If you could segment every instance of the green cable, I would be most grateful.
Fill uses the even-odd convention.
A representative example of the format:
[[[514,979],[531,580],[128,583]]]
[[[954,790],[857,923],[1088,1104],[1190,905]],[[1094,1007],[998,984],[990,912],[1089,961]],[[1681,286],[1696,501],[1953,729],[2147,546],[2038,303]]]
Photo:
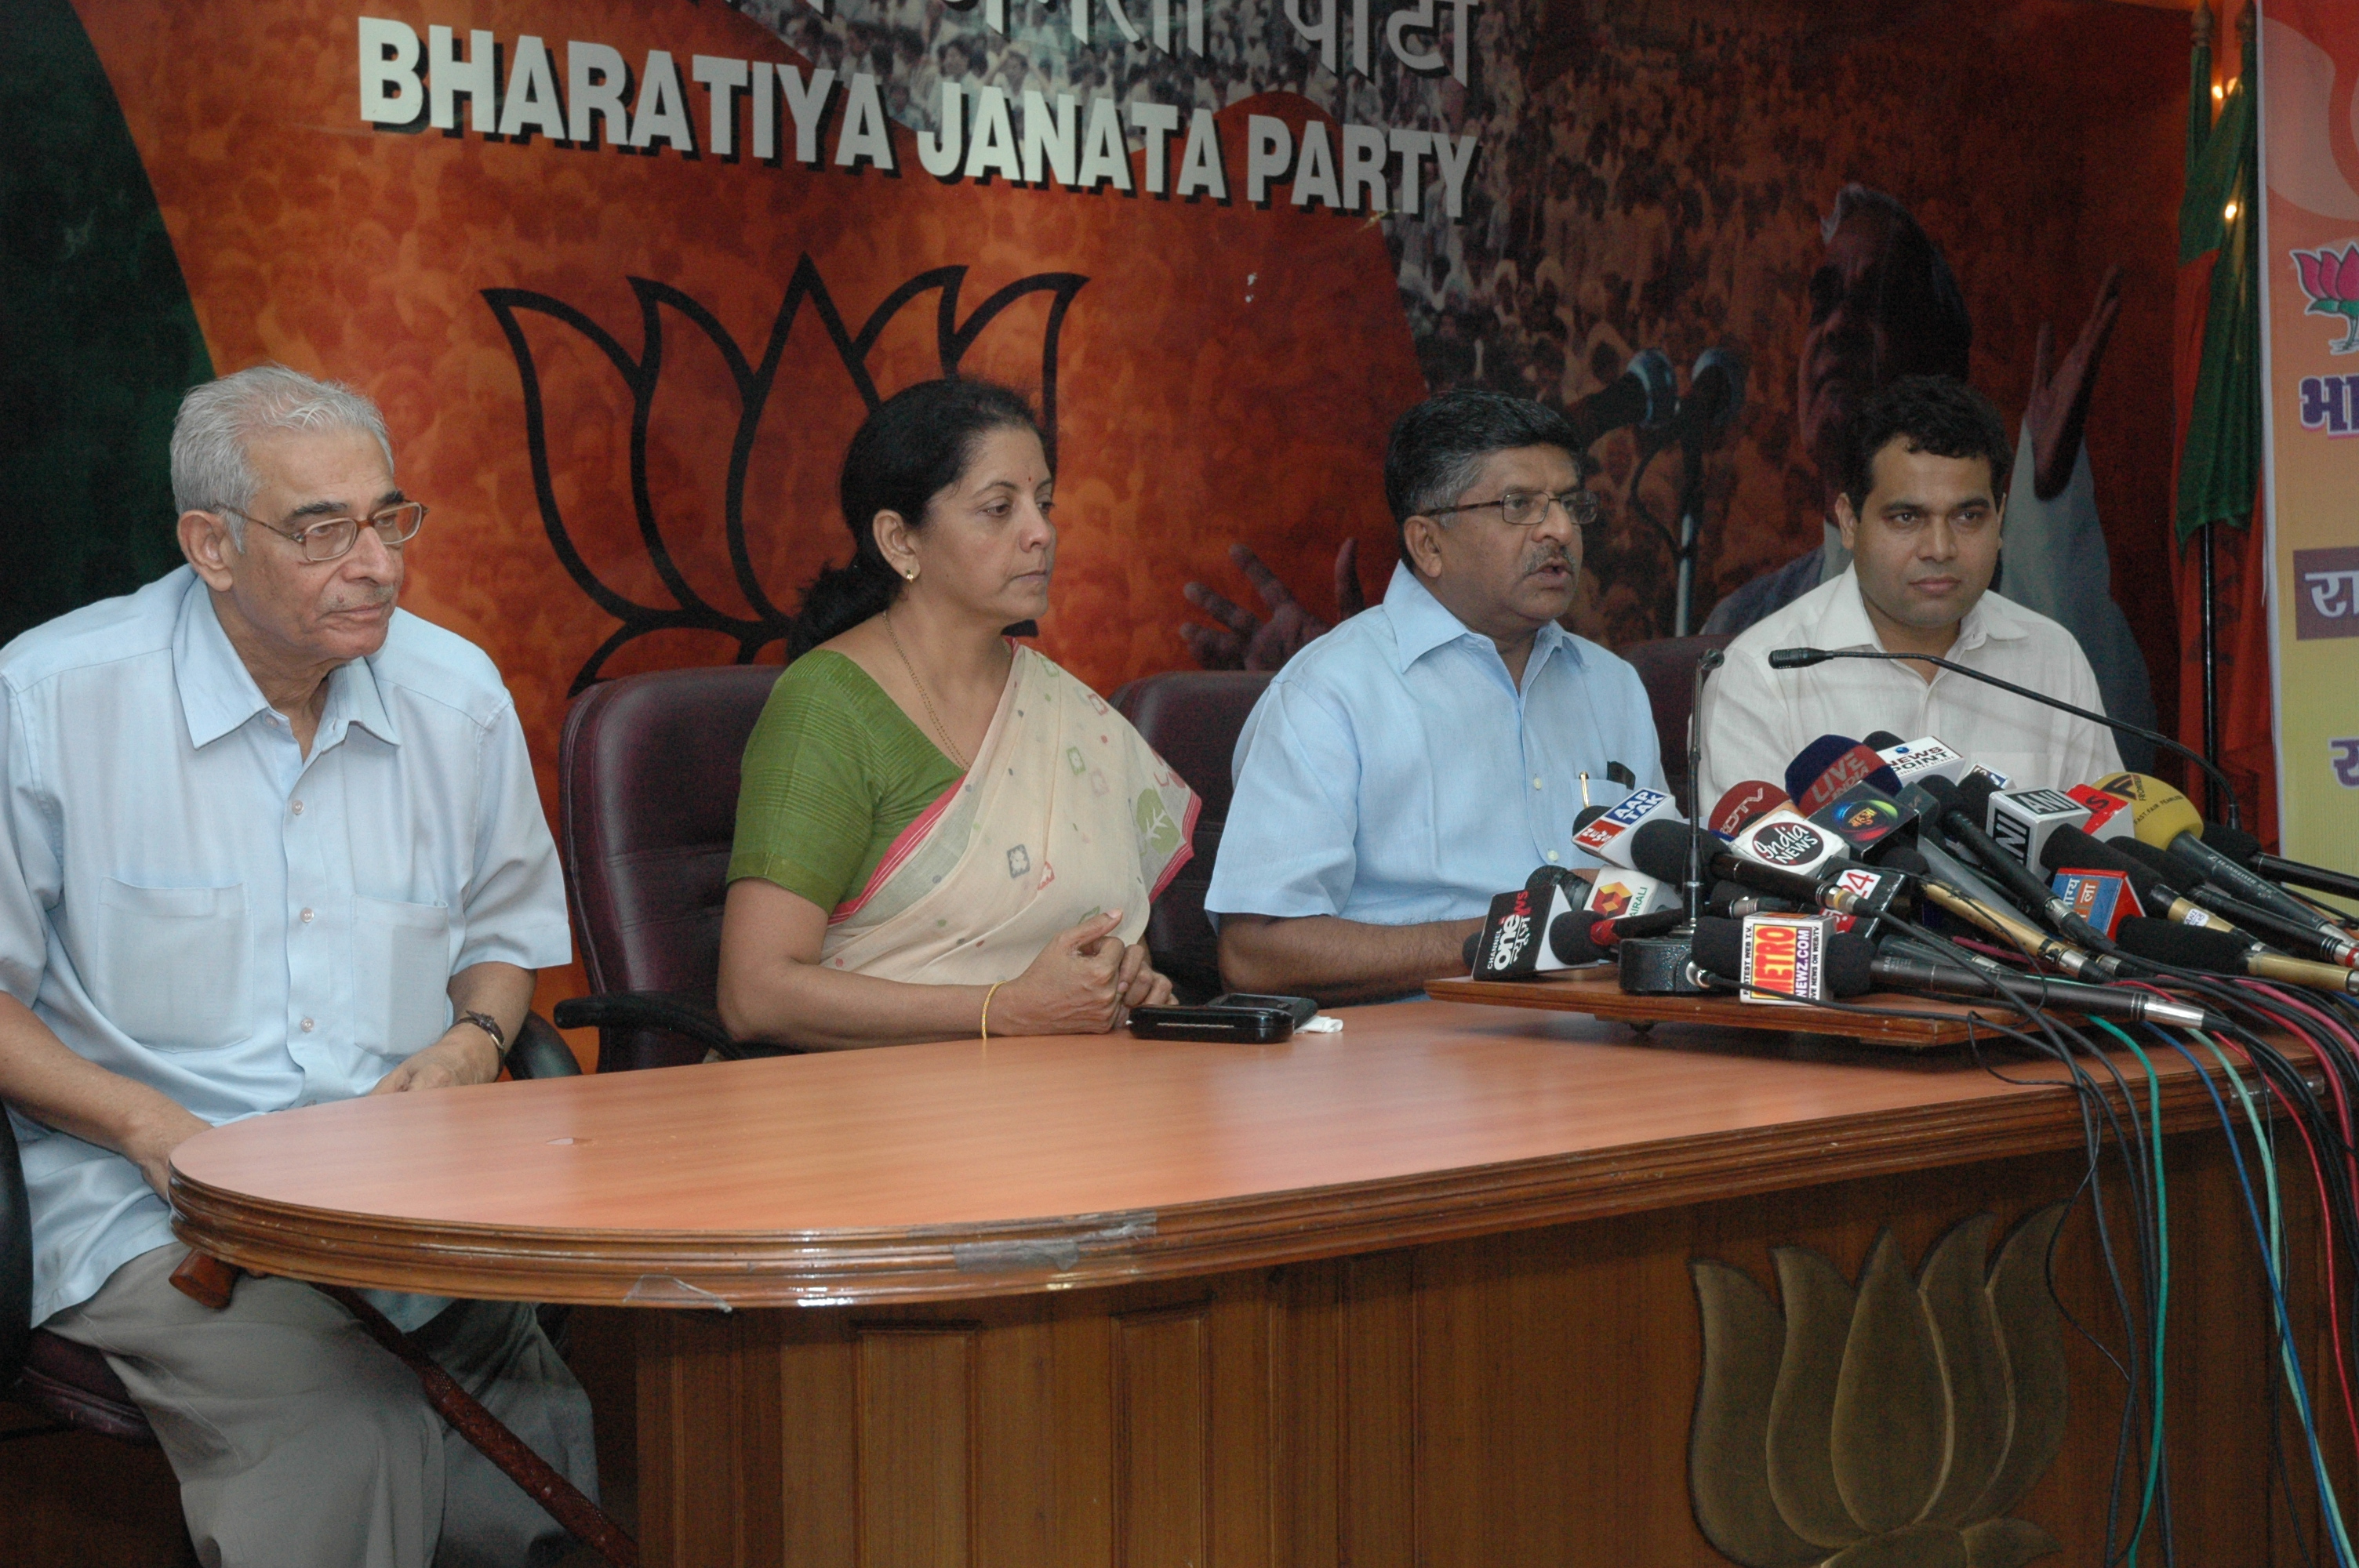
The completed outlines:
[[[2283,1298],[2282,1245],[2283,1234],[2278,1183],[2270,1138],[2242,1077],[2212,1035],[2191,1031],[2202,1041],[2230,1082],[2255,1132],[2256,1148],[2263,1167],[2267,1197],[2269,1236],[2267,1239],[2267,1265],[2279,1303]],[[2304,1393],[2298,1357],[2280,1322],[2277,1334],[2280,1365],[2294,1396],[2297,1411],[2309,1429],[2307,1436],[2323,1506],[2332,1512],[2335,1528],[2329,1531],[2342,1561],[2351,1564],[2354,1560],[2342,1520],[2342,1509],[2319,1454],[2315,1428]]]
[[[2161,1470],[2164,1444],[2165,1347],[2169,1292],[2169,1254],[2166,1182],[2162,1145],[2162,1119],[2158,1076],[2147,1054],[2125,1032],[2104,1019],[2089,1020],[2120,1041],[2136,1056],[2146,1073],[2148,1088],[2159,1281],[2152,1330],[2152,1423],[2146,1481],[2136,1527],[2124,1560],[2128,1568],[2135,1568],[2138,1546],[2151,1517]]]

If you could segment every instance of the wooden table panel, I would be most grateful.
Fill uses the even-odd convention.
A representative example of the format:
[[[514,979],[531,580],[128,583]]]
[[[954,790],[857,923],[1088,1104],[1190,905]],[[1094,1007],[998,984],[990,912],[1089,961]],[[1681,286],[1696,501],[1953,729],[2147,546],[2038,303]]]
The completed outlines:
[[[1851,1045],[1665,1025],[1644,1044],[1592,1019],[1430,1002],[1349,1010],[1345,1032],[1259,1047],[1101,1037],[951,1043],[356,1100],[231,1124],[176,1150],[171,1191],[184,1238],[236,1264],[311,1278],[496,1298],[680,1305],[958,1300],[1338,1256],[2077,1142],[2067,1091],[2005,1084],[1960,1058],[1899,1059]],[[2167,1108],[2179,1119],[2210,1117],[2212,1104],[2180,1062],[2163,1058]]]
[[[1644,1044],[1589,1020],[1429,1002],[1348,1011],[1343,1033],[1250,1048],[1106,1039],[969,1043],[406,1096],[260,1118],[202,1134],[176,1152],[173,1193],[189,1239],[234,1260],[308,1279],[637,1305],[642,1534],[650,1563],[847,1568],[897,1563],[1315,1568],[1382,1563],[1719,1564],[1690,1503],[1686,1456],[1702,1344],[1690,1264],[1717,1259],[1771,1286],[1773,1248],[1816,1247],[1850,1280],[1887,1227],[1912,1271],[1941,1234],[1979,1212],[2010,1221],[2074,1190],[2085,1163],[2075,1099],[2053,1083],[2005,1084],[1967,1062],[1664,1024]],[[2266,1333],[2233,1170],[2206,1092],[2175,1056],[2158,1057],[2174,1188],[2173,1503],[2181,1540],[2211,1561],[2286,1564],[2299,1558],[2259,1499],[2268,1471]],[[2067,1446],[2018,1509],[2080,1563],[2098,1559],[2120,1390],[2097,1351],[2072,1338]],[[2083,1207],[2059,1258],[2061,1296],[2081,1319],[2118,1338]],[[2320,1343],[2305,1279],[2301,1341]]]

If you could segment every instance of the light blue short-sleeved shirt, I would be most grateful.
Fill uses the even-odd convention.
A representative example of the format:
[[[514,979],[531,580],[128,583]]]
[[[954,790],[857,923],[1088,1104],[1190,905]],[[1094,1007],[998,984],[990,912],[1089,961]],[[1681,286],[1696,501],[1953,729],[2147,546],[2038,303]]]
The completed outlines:
[[[512,702],[488,657],[461,638],[399,611],[378,654],[336,669],[308,760],[225,637],[202,583],[186,567],[131,595],[92,605],[27,633],[0,651],[0,984],[85,1059],[155,1087],[210,1123],[360,1095],[451,1025],[450,977],[485,960],[538,968],[567,962],[571,946],[560,872]],[[28,1186],[34,1245],[34,1322],[88,1299],[123,1261],[171,1240],[168,1209],[127,1159],[12,1114]]]
[[[1291,917],[1333,915],[1392,926],[1484,915],[1494,894],[1521,886],[1540,864],[1592,865],[1571,843],[1585,771],[1592,802],[1611,806],[1628,792],[1606,780],[1610,764],[1622,762],[1644,787],[1664,787],[1651,708],[1637,672],[1601,646],[1549,623],[1539,628],[1519,691],[1491,640],[1466,628],[1403,566],[1397,566],[1381,606],[1348,620],[1302,650],[1277,674],[1248,718],[1234,755],[1235,790],[1205,903],[1210,912]]]

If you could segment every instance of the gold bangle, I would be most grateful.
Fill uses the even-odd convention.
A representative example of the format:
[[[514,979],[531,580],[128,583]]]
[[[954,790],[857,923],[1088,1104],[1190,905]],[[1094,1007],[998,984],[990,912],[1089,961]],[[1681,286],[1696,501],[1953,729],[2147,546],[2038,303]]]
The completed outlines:
[[[989,1037],[988,1029],[988,1011],[993,996],[1006,981],[993,983],[987,989],[982,1011],[981,1039],[986,1043]]]

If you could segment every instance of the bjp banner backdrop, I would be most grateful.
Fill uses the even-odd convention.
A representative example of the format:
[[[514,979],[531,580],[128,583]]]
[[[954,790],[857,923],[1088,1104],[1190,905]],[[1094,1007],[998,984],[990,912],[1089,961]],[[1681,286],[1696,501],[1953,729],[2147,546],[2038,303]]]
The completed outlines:
[[[851,550],[834,481],[851,432],[883,395],[947,373],[994,377],[1039,401],[1057,464],[1060,550],[1041,647],[1099,691],[1167,667],[1260,662],[1381,592],[1397,548],[1380,466],[1392,421],[1430,391],[1477,384],[1558,404],[1581,420],[1606,514],[1588,537],[1575,628],[1609,646],[1736,625],[1843,567],[1824,543],[1844,422],[1864,396],[1903,373],[1965,374],[2022,427],[2003,590],[2071,626],[2125,718],[2169,708],[2177,668],[2167,586],[2169,475],[2151,449],[2170,417],[2171,202],[2182,160],[2188,23],[2166,10],[2064,0],[1897,7],[1860,0],[6,0],[0,7],[0,481],[19,521],[0,535],[0,637],[177,565],[164,453],[172,409],[192,382],[267,359],[356,384],[386,410],[404,486],[434,510],[409,555],[404,605],[484,646],[512,688],[549,801],[565,707],[589,683],[657,667],[779,658],[802,585]]]
[[[2341,0],[2271,0],[2262,23],[2261,173],[2267,194],[2261,239],[2269,537],[2281,834],[2287,857],[2348,871],[2359,870],[2359,9]]]

